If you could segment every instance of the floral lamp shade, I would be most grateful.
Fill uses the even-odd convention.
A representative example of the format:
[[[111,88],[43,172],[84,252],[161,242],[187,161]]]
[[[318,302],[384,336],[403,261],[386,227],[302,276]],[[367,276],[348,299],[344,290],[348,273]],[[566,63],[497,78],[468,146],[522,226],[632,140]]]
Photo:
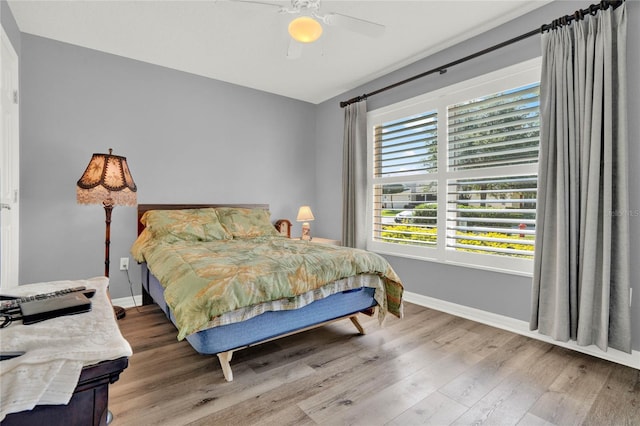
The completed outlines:
[[[109,149],[109,154],[93,154],[88,166],[82,176],[77,183],[77,202],[82,204],[136,205],[137,203],[137,187],[132,177],[125,157],[112,155],[112,149]]]

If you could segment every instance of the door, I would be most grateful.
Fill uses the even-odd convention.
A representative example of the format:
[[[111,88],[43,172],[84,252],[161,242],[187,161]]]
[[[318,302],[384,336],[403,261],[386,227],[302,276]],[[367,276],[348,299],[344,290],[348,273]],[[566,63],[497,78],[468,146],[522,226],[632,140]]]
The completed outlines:
[[[0,289],[3,294],[7,288],[18,286],[19,252],[19,120],[18,95],[18,57],[5,32],[0,28],[1,51],[0,56],[0,132],[2,139],[0,145]]]

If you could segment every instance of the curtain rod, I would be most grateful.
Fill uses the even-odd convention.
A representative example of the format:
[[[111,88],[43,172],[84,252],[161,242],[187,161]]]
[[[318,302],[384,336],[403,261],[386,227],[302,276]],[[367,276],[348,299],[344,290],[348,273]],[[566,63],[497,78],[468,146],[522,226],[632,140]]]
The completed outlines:
[[[582,20],[586,14],[594,15],[600,10],[605,10],[611,5],[614,9],[622,4],[625,0],[602,0],[600,3],[591,5],[585,9],[579,9],[572,15],[566,15],[553,21],[552,23],[543,25],[539,28],[472,54],[457,60],[435,68],[382,88],[350,99],[349,100],[340,102],[340,107],[343,108],[351,104],[365,100],[370,97],[413,81],[437,72],[441,74],[446,73],[448,68],[463,63],[501,48],[528,38],[539,33],[556,29],[563,26],[568,25],[574,20]]]

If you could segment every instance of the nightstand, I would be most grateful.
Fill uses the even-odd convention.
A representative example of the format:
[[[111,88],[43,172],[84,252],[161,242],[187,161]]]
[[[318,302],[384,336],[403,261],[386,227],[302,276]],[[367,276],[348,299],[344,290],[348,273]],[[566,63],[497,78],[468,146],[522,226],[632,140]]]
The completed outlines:
[[[341,241],[340,240],[336,240],[318,237],[312,237],[311,241],[309,242],[316,243],[320,243],[324,244],[340,246],[341,245]],[[294,237],[296,238],[291,238],[294,239],[300,239],[300,237]]]

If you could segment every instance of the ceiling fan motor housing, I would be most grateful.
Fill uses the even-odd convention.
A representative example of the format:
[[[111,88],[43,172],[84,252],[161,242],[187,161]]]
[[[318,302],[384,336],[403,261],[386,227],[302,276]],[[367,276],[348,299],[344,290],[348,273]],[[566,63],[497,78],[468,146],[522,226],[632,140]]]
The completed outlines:
[[[295,11],[300,11],[304,9],[308,9],[316,11],[320,8],[319,7],[320,0],[292,0],[291,2],[293,8],[297,10]]]

